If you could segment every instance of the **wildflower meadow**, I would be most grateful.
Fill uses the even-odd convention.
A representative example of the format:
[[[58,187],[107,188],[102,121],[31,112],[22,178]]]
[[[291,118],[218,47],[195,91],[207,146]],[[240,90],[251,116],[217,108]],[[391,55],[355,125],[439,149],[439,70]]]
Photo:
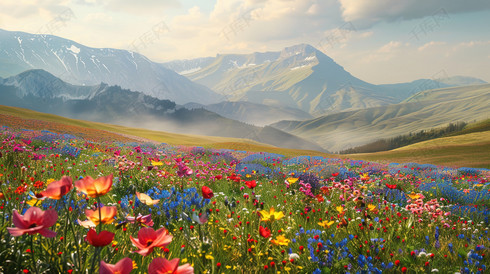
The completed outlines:
[[[414,163],[380,163],[308,156],[288,158],[278,154],[195,147],[173,146],[161,143],[130,142],[126,139],[92,138],[38,129],[28,130],[3,126],[0,130],[0,241],[0,273],[430,273],[489,273],[490,169],[456,168]]]

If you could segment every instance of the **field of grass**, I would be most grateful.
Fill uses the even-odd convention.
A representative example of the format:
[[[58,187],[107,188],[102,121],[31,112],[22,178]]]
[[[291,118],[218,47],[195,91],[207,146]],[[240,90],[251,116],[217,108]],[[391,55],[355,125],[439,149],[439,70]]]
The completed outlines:
[[[490,84],[476,86],[435,90],[424,93],[426,96],[415,97],[410,101],[398,104],[341,112],[332,114],[305,121],[284,121],[271,125],[279,129],[317,143],[329,151],[338,151],[372,142],[381,139],[387,139],[402,135],[445,126],[456,121],[463,121],[484,120],[489,118],[488,106],[490,101]]]
[[[253,145],[244,143],[214,143],[243,150],[235,151],[135,141],[128,137],[102,130],[37,120],[29,120],[0,114],[0,120],[12,126],[0,126],[0,250],[0,273],[119,273],[124,274],[191,273],[463,273],[487,274],[490,206],[490,171],[473,168],[458,168],[410,163],[397,164],[303,156],[287,157],[273,153],[247,151]],[[49,125],[53,130],[28,130],[26,126],[41,128]],[[54,130],[73,134],[53,134]],[[261,149],[274,149],[264,145]]]
[[[389,151],[372,153],[358,154],[353,154],[347,156],[350,158],[374,161],[407,162],[428,163],[432,164],[456,167],[469,167],[490,168],[490,131],[485,131],[449,137],[440,138],[418,143],[404,147]]]
[[[86,134],[93,134],[93,131],[87,132],[84,129],[98,130],[112,140],[125,141],[153,142],[164,143],[172,145],[199,146],[210,148],[244,150],[254,152],[269,152],[281,154],[287,156],[311,155],[318,156],[332,157],[334,155],[315,151],[310,151],[280,148],[248,139],[235,138],[171,133],[138,128],[134,128],[122,126],[72,119],[16,107],[0,106],[0,125],[13,126],[21,124],[26,125],[24,128],[31,129],[44,129],[60,133],[68,133],[75,131],[87,138]],[[15,117],[16,121],[8,122]],[[70,129],[65,127],[70,125]],[[22,122],[17,120],[21,118]]]
[[[436,139],[411,145],[390,151],[373,153],[343,155],[329,154],[316,151],[298,150],[275,147],[246,139],[178,134],[142,129],[71,119],[24,109],[12,107],[0,106],[0,124],[11,126],[6,117],[22,119],[24,125],[31,125],[24,128],[50,130],[55,132],[68,133],[75,131],[87,138],[84,134],[101,134],[106,135],[108,139],[122,141],[156,142],[174,145],[199,146],[218,149],[232,149],[241,151],[277,153],[289,157],[303,155],[320,156],[332,158],[347,158],[363,160],[386,162],[407,162],[426,163],[456,167],[471,167],[490,168],[490,131],[481,132]],[[92,131],[83,130],[87,128]]]

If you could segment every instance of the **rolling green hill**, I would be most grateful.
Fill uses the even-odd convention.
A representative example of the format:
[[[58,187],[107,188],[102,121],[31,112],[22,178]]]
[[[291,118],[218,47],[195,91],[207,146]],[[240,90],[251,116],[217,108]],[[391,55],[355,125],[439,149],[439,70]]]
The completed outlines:
[[[347,156],[350,158],[374,161],[406,163],[411,162],[449,166],[452,167],[466,167],[485,168],[490,169],[490,131],[470,133],[456,136],[439,138],[414,144],[393,150],[381,152],[360,154],[351,154]]]
[[[201,146],[207,148],[245,150],[245,151],[278,153],[290,157],[304,155],[320,156],[332,158],[347,158],[386,162],[412,162],[436,164],[458,167],[464,166],[490,168],[490,131],[472,133],[459,136],[441,138],[408,146],[391,151],[365,154],[335,155],[314,151],[286,149],[263,144],[247,139],[230,138],[182,134],[176,134],[165,132],[107,124],[71,119],[20,108],[0,106],[0,124],[18,128],[35,129],[45,129],[55,132],[62,132],[68,130],[73,134],[87,137],[91,136],[101,141],[101,135],[113,140],[131,141],[167,143],[173,145]]]
[[[315,141],[330,151],[337,151],[361,145],[381,139],[388,138],[432,128],[445,126],[451,122],[481,120],[488,119],[490,114],[488,106],[490,105],[490,84],[484,84],[464,87],[447,88],[421,92],[413,96],[403,103],[392,105],[338,113],[304,121],[284,121],[273,124],[272,126],[310,140]]]
[[[172,145],[199,146],[210,148],[221,148],[243,150],[260,152],[265,151],[282,154],[287,156],[308,155],[318,155],[328,157],[332,157],[333,155],[317,151],[309,150],[292,149],[277,147],[244,138],[234,138],[185,134],[179,134],[153,130],[87,121],[67,118],[60,116],[35,111],[21,108],[0,105],[0,125],[4,125],[16,128],[35,129],[40,130],[44,129],[56,132],[70,133],[76,135],[86,137],[90,136],[97,139],[101,133],[114,140],[129,140],[136,141],[166,143]],[[263,129],[265,134],[271,134],[275,138],[281,138],[282,134],[270,128],[266,127]]]

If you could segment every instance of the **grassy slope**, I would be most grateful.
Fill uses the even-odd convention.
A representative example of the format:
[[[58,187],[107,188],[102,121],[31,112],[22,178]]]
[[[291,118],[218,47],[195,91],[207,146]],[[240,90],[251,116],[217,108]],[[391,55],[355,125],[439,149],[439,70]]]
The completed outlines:
[[[436,139],[420,143],[390,151],[366,154],[334,155],[313,151],[298,150],[278,148],[244,139],[177,134],[141,129],[70,119],[62,117],[19,108],[0,106],[0,114],[15,116],[27,120],[39,120],[78,127],[96,129],[149,139],[154,141],[177,145],[202,146],[212,148],[219,148],[252,151],[260,151],[278,153],[288,156],[311,155],[338,158],[346,158],[392,162],[409,162],[428,163],[458,167],[465,166],[490,168],[490,131],[471,133],[463,135]],[[1,126],[4,121],[0,121]]]
[[[412,98],[406,103],[338,113],[304,121],[284,121],[274,124],[273,126],[285,131],[316,142],[332,152],[360,145],[384,138],[389,138],[404,134],[446,125],[450,122],[488,119],[488,103],[490,99],[490,84],[467,87],[448,88],[422,93]]]
[[[490,168],[490,131],[485,131],[455,136],[440,138],[426,141],[389,151],[373,153],[357,154],[348,155],[349,158],[377,161],[401,162],[407,162],[428,163],[432,164],[456,167],[463,167],[461,166],[471,167]]]
[[[333,155],[315,151],[299,150],[280,148],[257,142],[247,139],[220,137],[169,133],[161,131],[155,131],[144,129],[127,127],[115,125],[93,122],[79,120],[66,118],[50,114],[47,114],[25,109],[0,105],[0,114],[8,115],[18,117],[22,119],[31,121],[36,120],[46,121],[58,124],[73,126],[83,128],[95,129],[117,133],[133,139],[138,140],[135,136],[141,138],[148,139],[153,141],[166,143],[172,145],[201,146],[211,148],[221,148],[252,151],[267,151],[282,154],[287,156],[306,155],[319,155],[329,157]],[[56,127],[45,129],[49,130],[56,131]],[[0,125],[5,124],[0,120]]]

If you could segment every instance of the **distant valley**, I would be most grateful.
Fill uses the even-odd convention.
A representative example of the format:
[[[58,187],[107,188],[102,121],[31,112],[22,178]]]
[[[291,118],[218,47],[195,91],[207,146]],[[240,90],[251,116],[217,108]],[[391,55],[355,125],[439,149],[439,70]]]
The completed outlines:
[[[307,44],[294,45],[275,52],[258,52],[247,54],[219,54],[215,56],[161,63],[152,61],[140,54],[124,50],[105,48],[101,49],[91,48],[61,37],[0,30],[0,104],[25,108],[74,118],[175,132],[205,135],[245,138],[277,146],[335,152],[378,140],[417,131],[446,125],[452,122],[488,119],[490,86],[484,81],[473,77],[441,75],[430,79],[421,79],[406,83],[375,85],[355,77],[321,51]]]
[[[140,93],[105,84],[93,86],[78,86],[69,84],[42,70],[30,70],[15,76],[0,80],[0,101],[2,105],[14,106],[79,119],[173,132],[204,135],[244,138],[272,145],[288,148],[298,148],[322,151],[321,146],[271,127],[258,127],[223,117],[213,112],[203,109],[197,109],[191,110],[179,107],[172,101],[159,99]]]

